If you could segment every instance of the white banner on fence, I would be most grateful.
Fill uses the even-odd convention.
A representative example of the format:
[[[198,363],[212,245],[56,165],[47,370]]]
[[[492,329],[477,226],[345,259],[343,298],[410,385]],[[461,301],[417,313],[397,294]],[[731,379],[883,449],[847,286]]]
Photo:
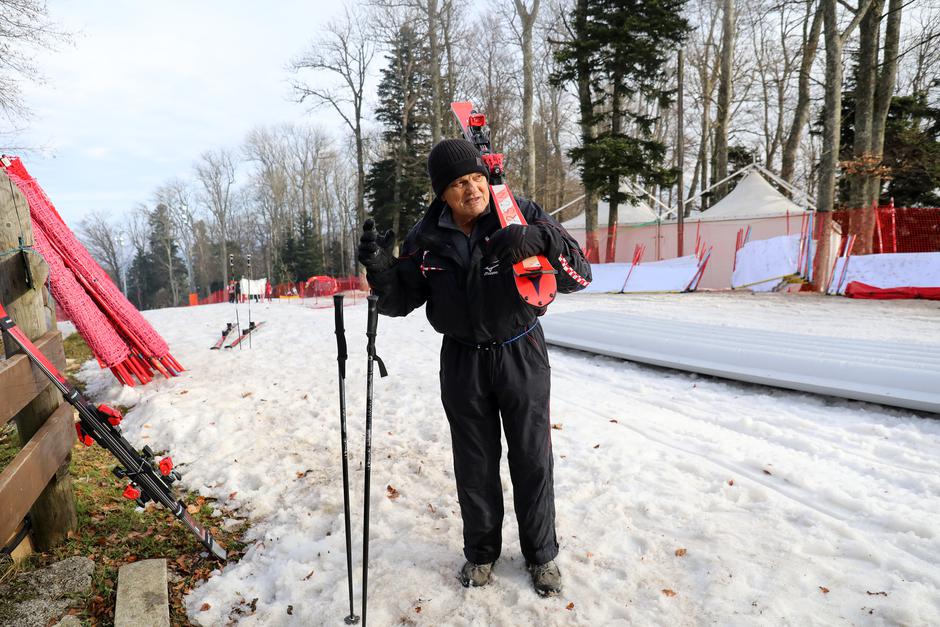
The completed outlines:
[[[264,296],[267,282],[266,278],[250,280],[243,278],[240,281],[240,293],[245,296]]]

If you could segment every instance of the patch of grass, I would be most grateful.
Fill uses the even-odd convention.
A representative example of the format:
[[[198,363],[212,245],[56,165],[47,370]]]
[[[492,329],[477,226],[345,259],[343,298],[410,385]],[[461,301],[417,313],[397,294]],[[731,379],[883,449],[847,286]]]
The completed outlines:
[[[111,473],[118,461],[101,446],[85,447],[77,443],[73,450],[70,466],[78,516],[78,531],[49,552],[35,555],[16,566],[17,570],[32,570],[75,555],[91,558],[96,564],[90,594],[76,600],[70,613],[91,624],[113,624],[118,570],[124,564],[144,559],[167,558],[170,580],[170,616],[172,625],[191,625],[183,604],[183,596],[202,581],[219,565],[215,560],[201,557],[205,550],[192,534],[162,506],[151,504],[142,511],[132,502],[121,495],[127,480],[119,480]],[[240,558],[246,546],[240,541],[247,529],[246,523],[226,531],[217,526],[222,518],[212,516],[213,500],[190,494],[180,494],[181,498],[194,518],[209,529],[222,546],[226,548],[230,562]],[[90,349],[77,333],[64,341],[67,362],[66,375],[75,387],[81,387],[74,375],[83,363],[93,357]],[[8,438],[0,431],[0,460],[14,456],[7,439],[19,444],[15,429]],[[223,512],[223,517],[235,517],[231,512]]]
[[[0,473],[4,470],[22,448],[19,441],[19,437],[15,425],[12,421],[0,428]]]
[[[99,446],[86,448],[79,445],[73,453],[71,467],[79,520],[79,532],[44,556],[43,563],[49,563],[75,555],[90,557],[96,564],[91,593],[80,601],[73,612],[82,619],[105,624],[113,623],[118,568],[124,564],[149,558],[166,558],[171,579],[170,592],[171,623],[175,625],[189,625],[182,597],[219,566],[217,562],[200,556],[205,550],[192,534],[163,507],[152,504],[142,511],[121,495],[124,484],[116,479],[110,471],[117,464],[111,454]],[[210,529],[214,536],[229,552],[229,560],[238,559],[246,546],[239,541],[247,528],[243,525],[227,531],[216,526],[221,519],[212,517],[212,500],[194,495],[180,495],[189,510],[199,522]]]
[[[80,391],[84,393],[86,385],[78,379],[75,375],[83,363],[88,360],[93,359],[94,355],[81,335],[77,333],[73,333],[67,337],[63,341],[64,352],[66,357],[66,375],[70,383]]]

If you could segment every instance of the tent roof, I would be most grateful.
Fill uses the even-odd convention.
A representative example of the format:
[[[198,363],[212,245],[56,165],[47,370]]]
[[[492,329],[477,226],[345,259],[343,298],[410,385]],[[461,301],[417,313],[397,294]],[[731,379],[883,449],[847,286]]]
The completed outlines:
[[[795,214],[804,213],[806,210],[787,198],[768,183],[766,179],[757,172],[752,170],[745,175],[731,192],[714,205],[700,214],[700,220],[725,220],[782,216],[788,213]]]
[[[634,204],[624,203],[618,204],[618,224],[623,225],[653,222],[657,220],[657,215],[646,203],[638,202]],[[599,226],[608,226],[609,204],[602,200],[598,204],[597,221]],[[584,229],[586,224],[584,212],[561,224],[567,229]]]

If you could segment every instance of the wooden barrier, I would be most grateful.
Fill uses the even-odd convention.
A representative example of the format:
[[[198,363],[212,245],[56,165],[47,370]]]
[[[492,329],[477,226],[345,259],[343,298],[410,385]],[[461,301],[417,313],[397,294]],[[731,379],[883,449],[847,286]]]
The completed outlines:
[[[44,551],[65,540],[70,532],[77,528],[77,512],[68,468],[71,448],[75,435],[72,406],[63,403],[59,392],[41,372],[33,367],[25,355],[20,354],[11,339],[4,344],[5,360],[0,361],[0,426],[14,419],[23,448],[0,475],[0,547],[6,546],[14,537],[26,514],[30,512],[32,540],[37,548]],[[0,301],[22,330],[58,368],[64,370],[65,358],[61,335],[48,320],[54,318],[45,285],[49,269],[35,250],[28,203],[4,173],[0,171]]]

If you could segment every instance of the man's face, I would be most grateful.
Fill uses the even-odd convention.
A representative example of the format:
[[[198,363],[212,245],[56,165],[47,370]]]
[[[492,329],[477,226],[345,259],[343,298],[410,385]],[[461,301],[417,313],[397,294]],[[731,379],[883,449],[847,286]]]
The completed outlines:
[[[464,226],[472,223],[477,217],[485,212],[488,205],[490,196],[487,177],[477,171],[463,176],[452,181],[444,191],[442,197],[452,210],[454,219],[458,226]]]

